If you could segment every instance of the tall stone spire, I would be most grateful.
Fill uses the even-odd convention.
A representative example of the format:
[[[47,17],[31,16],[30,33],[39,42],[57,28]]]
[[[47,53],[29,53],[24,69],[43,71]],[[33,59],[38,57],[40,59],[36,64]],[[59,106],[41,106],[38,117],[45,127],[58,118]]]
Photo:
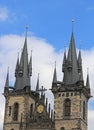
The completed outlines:
[[[17,63],[16,62],[15,74],[15,78],[18,74],[19,68],[19,52],[18,54]]]
[[[73,30],[72,28],[72,33],[70,41],[70,47],[69,45],[68,55],[66,61],[66,67],[63,62],[64,70],[64,75],[63,80],[64,84],[72,84],[76,83],[79,79],[78,66],[77,57],[75,43]],[[64,56],[64,63],[65,61],[65,54]]]
[[[53,83],[56,83],[57,82],[57,78],[56,67],[56,62],[55,60],[55,65],[53,77]]]
[[[39,93],[39,72],[38,75],[36,87],[36,92]]]
[[[4,88],[4,95],[6,98],[9,92],[9,68],[8,66],[7,77],[6,75],[6,80]]]
[[[29,64],[29,75],[32,76],[32,50],[31,53]]]
[[[28,59],[27,44],[27,26],[26,28],[26,34],[25,39],[24,46],[22,50],[21,58],[20,59],[20,63],[17,59],[16,70],[15,75],[16,73],[15,78],[16,76],[15,86],[15,90],[19,90],[22,89],[27,86],[30,88],[30,83],[31,69],[32,69],[31,66],[31,59],[29,63],[28,64]]]
[[[81,51],[80,49],[78,57],[78,67],[79,79],[81,81],[83,81],[83,75],[82,64]]]
[[[5,88],[9,88],[9,67],[8,67],[6,79],[5,86]]]
[[[64,55],[62,67],[62,72],[64,72],[66,67],[66,52],[65,50]]]
[[[89,76],[89,72],[87,72],[87,77],[86,84],[86,88],[90,89],[90,85]],[[88,71],[88,70],[87,69],[87,71]]]

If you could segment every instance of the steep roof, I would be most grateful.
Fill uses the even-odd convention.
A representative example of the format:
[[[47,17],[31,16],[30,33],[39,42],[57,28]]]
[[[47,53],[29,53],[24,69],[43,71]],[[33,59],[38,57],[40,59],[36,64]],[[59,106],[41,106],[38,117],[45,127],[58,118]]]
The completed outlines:
[[[57,82],[57,78],[56,67],[56,63],[55,61],[55,65],[53,77],[53,83],[56,83]]]
[[[32,58],[30,58],[30,62],[28,62],[28,58],[27,45],[27,35],[26,35],[24,44],[23,49],[21,54],[20,63],[18,58],[17,61],[15,72],[15,75],[16,79],[14,87],[15,87],[15,90],[19,90],[25,88],[23,87],[29,86],[29,89],[31,85],[30,84],[30,77],[32,74]]]
[[[73,30],[72,32],[70,42],[69,50],[68,51],[68,55],[66,59],[65,58],[65,53],[64,56],[63,65],[64,71],[63,69],[64,75],[63,80],[64,84],[73,84],[77,82],[78,80],[79,82],[79,75],[78,66],[78,62],[82,61],[81,60],[81,57],[79,53],[79,60],[77,60],[77,56],[76,51],[75,42]]]

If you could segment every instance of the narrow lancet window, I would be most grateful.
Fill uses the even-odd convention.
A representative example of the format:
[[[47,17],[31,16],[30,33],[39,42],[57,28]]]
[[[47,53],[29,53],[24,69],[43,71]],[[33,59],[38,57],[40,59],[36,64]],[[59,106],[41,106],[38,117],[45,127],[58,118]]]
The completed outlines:
[[[13,120],[16,121],[18,120],[18,116],[19,104],[18,103],[14,103],[14,107],[13,114]]]
[[[66,99],[64,102],[64,115],[66,116],[70,116],[71,110],[71,103],[70,99]]]

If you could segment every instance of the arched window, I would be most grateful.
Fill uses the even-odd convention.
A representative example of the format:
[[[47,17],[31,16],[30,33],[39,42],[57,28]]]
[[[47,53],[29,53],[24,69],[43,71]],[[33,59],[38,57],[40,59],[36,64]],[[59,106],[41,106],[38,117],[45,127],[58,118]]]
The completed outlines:
[[[64,115],[66,116],[70,116],[71,110],[71,103],[70,99],[67,98],[64,102]]]
[[[63,127],[61,127],[60,130],[65,130],[65,128]]]
[[[85,100],[83,103],[83,118],[85,121]]]
[[[18,120],[18,116],[19,104],[18,103],[14,103],[14,107],[13,114],[13,120],[16,121]]]
[[[31,104],[30,109],[30,117],[32,117],[33,109],[33,104]]]

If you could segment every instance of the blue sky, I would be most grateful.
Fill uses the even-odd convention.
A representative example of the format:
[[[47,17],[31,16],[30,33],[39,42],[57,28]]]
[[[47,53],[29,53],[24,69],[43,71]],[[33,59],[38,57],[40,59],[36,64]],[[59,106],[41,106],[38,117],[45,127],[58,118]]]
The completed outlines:
[[[33,35],[38,36],[36,37],[41,37],[45,39],[49,42],[54,45],[54,47],[58,50],[64,47],[64,43],[68,46],[71,33],[72,24],[71,21],[73,17],[75,21],[74,25],[74,29],[76,40],[77,47],[79,48],[80,44],[82,44],[82,48],[87,49],[92,47],[94,42],[93,36],[94,32],[93,26],[94,22],[94,1],[92,0],[89,1],[87,0],[40,0],[0,0],[0,7],[6,8],[6,9],[8,12],[8,16],[7,20],[4,21],[0,21],[0,33],[1,35],[6,34],[18,34],[22,35],[24,31],[25,26],[27,23],[29,27],[29,31],[31,31]]]
[[[53,73],[54,63],[55,59],[57,61],[57,65],[58,77],[59,77],[63,74],[60,74],[61,70],[60,66],[62,65],[63,50],[65,45],[69,48],[69,43],[72,30],[72,18],[74,18],[74,34],[76,43],[76,47],[79,49],[81,45],[82,51],[84,77],[86,80],[87,68],[88,67],[90,68],[90,79],[91,83],[92,95],[94,96],[94,61],[94,5],[94,0],[38,0],[0,0],[0,71],[1,75],[0,80],[0,86],[4,86],[5,79],[7,67],[10,66],[10,82],[13,82],[14,73],[17,55],[18,51],[22,48],[24,40],[25,30],[26,25],[28,24],[29,28],[29,32],[28,33],[29,37],[28,39],[29,53],[33,47],[34,67],[33,73],[35,74],[33,79],[34,83],[37,76],[35,73],[41,72],[40,77],[42,84],[49,87],[51,84]],[[94,118],[94,105],[94,98],[92,98],[89,102],[89,130],[93,130],[94,128],[94,122],[93,124]],[[0,130],[2,129],[4,108],[4,103],[0,109],[0,113],[3,115],[0,115],[1,119],[0,120]],[[0,104],[5,102],[4,98],[0,95]],[[0,93],[2,93],[3,89],[3,87],[0,88]],[[44,69],[46,68],[47,70]]]

